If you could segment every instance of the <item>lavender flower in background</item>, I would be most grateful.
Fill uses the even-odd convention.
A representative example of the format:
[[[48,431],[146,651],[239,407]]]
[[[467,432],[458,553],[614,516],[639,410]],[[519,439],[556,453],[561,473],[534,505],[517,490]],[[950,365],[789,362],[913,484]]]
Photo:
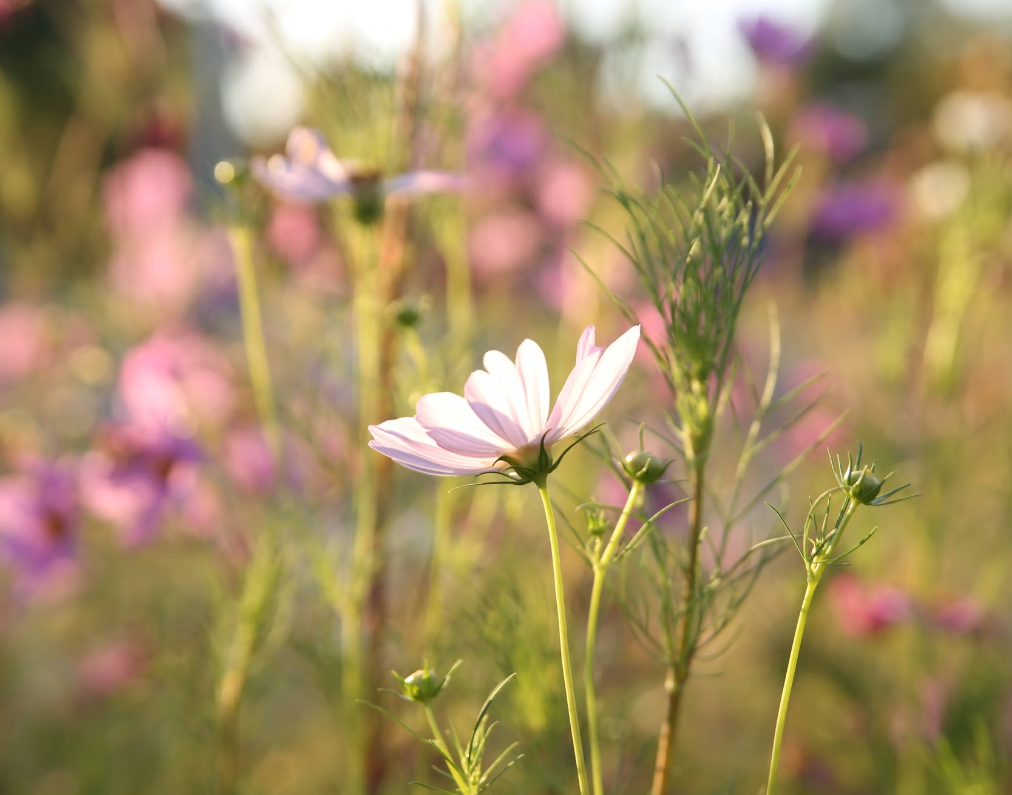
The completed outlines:
[[[842,242],[852,237],[882,230],[890,226],[899,215],[901,196],[891,184],[879,182],[853,182],[833,186],[824,191],[817,201],[810,223],[811,233],[816,237],[831,242]]]
[[[29,466],[22,472],[0,479],[0,562],[13,573],[15,592],[19,597],[27,600],[54,601],[65,596],[75,588],[79,578],[79,568],[76,555],[76,538],[79,521],[76,475],[67,465],[39,462]]]
[[[292,201],[319,202],[339,196],[351,196],[355,201],[357,217],[364,223],[374,221],[382,212],[384,200],[389,195],[401,194],[412,195],[461,191],[466,183],[461,175],[441,171],[419,170],[384,179],[380,171],[351,160],[339,160],[327,145],[324,136],[319,130],[297,126],[290,134],[286,146],[286,156],[274,155],[267,159],[256,157],[250,161],[250,169],[256,179],[281,198]]]
[[[801,66],[813,56],[816,48],[814,39],[806,37],[793,28],[774,21],[765,15],[753,19],[740,21],[739,27],[753,53],[759,61],[770,65],[794,67]]]
[[[984,607],[976,600],[971,597],[964,597],[953,600],[942,602],[935,605],[929,610],[929,619],[931,626],[940,631],[951,635],[964,636],[977,634],[985,628],[988,622],[988,614]]]
[[[842,164],[850,161],[863,150],[867,142],[867,127],[861,119],[854,115],[828,104],[816,103],[801,110],[791,123],[792,137],[799,141],[805,147],[811,148]]]
[[[466,147],[469,170],[481,176],[476,181],[486,193],[490,180],[495,188],[501,183],[511,184],[530,178],[546,153],[548,141],[548,135],[543,122],[536,114],[528,110],[516,108],[504,110],[496,108],[474,115],[468,129]]]

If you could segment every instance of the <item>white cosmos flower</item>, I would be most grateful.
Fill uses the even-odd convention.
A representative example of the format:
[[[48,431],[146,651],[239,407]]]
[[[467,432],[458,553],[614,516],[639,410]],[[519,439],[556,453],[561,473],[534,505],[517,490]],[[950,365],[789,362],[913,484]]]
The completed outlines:
[[[483,358],[484,370],[474,371],[465,384],[464,397],[446,392],[427,394],[417,401],[415,417],[404,417],[368,427],[374,437],[369,446],[404,466],[428,474],[449,476],[478,474],[497,470],[496,464],[502,455],[536,467],[542,441],[546,450],[559,441],[575,435],[595,418],[614,396],[632,363],[640,335],[640,326],[634,326],[606,348],[595,346],[595,326],[589,326],[578,341],[576,364],[549,413],[550,390],[547,363],[542,349],[529,338],[519,346],[515,362],[499,351],[488,351]]]

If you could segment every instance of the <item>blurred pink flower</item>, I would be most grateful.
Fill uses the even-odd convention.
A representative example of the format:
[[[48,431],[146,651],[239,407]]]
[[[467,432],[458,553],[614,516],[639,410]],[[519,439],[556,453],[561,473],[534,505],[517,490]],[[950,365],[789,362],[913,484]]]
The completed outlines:
[[[516,269],[530,262],[541,248],[543,241],[543,232],[536,216],[529,212],[518,208],[511,208],[481,219],[475,223],[471,230],[468,242],[468,250],[472,265],[479,275],[492,275]]]
[[[304,205],[286,204],[275,205],[266,232],[266,236],[269,244],[287,263],[296,265],[307,263],[320,249],[323,239],[316,213],[313,209]]]
[[[913,612],[913,602],[910,596],[896,587],[881,584],[869,585],[850,575],[841,575],[832,581],[829,594],[831,602],[840,624],[845,633],[854,637],[864,637],[879,634],[910,619]]]
[[[60,600],[76,588],[79,578],[79,568],[76,555],[76,538],[79,521],[76,475],[66,465],[38,462],[27,466],[24,471],[0,479],[0,561],[13,572],[16,591],[21,598],[44,601]]]
[[[855,115],[827,104],[816,103],[801,110],[794,119],[791,125],[792,137],[800,141],[802,145],[811,147],[839,163],[847,163],[863,150],[867,141],[867,128],[863,121]]]
[[[590,181],[583,169],[569,163],[554,163],[547,166],[540,175],[537,193],[537,206],[543,218],[558,227],[568,227],[585,214],[593,198],[593,192]]]
[[[145,648],[135,641],[127,639],[121,639],[99,647],[85,655],[77,664],[77,679],[82,695],[91,698],[97,697],[102,698],[113,695],[139,678],[147,666],[148,654]]]
[[[515,363],[497,350],[484,354],[485,370],[474,371],[465,385],[463,397],[447,392],[424,395],[417,403],[415,416],[390,420],[368,428],[373,437],[368,446],[408,468],[434,475],[467,475],[495,471],[497,459],[505,454],[525,463],[532,457],[537,458],[540,444],[547,449],[563,439],[575,435],[600,413],[617,391],[630,367],[639,338],[639,326],[634,326],[606,348],[595,346],[595,327],[589,326],[582,334],[577,347],[576,364],[549,414],[549,384],[547,362],[538,344],[526,339],[518,348]]]
[[[197,293],[201,275],[197,255],[196,242],[186,229],[175,227],[152,228],[144,237],[120,242],[109,264],[111,285],[124,299],[141,307],[156,309],[161,313],[175,313],[185,308]]]
[[[46,317],[43,309],[20,303],[10,303],[0,308],[0,382],[16,381],[26,376],[40,366],[45,356],[48,332]]]
[[[496,107],[492,112],[481,114],[472,119],[468,129],[466,147],[469,168],[479,173],[481,178],[475,180],[476,186],[487,192],[487,183],[527,179],[532,175],[547,149],[548,135],[542,120],[533,112],[516,108],[504,110]]]
[[[104,189],[106,216],[112,233],[117,236],[145,234],[156,228],[172,227],[185,215],[192,188],[192,182],[186,161],[175,152],[161,149],[145,149],[114,167],[107,178]]]
[[[548,61],[563,45],[565,38],[565,29],[555,3],[550,0],[521,0],[493,38],[476,47],[472,60],[472,68],[486,89],[494,96],[501,99],[513,96],[521,91],[532,75]]]
[[[223,423],[231,411],[234,403],[234,392],[224,357],[204,339],[192,333],[161,333],[126,353],[121,368],[118,386],[119,395],[132,423],[157,431],[167,430],[178,436],[192,435],[202,421],[215,426]]]

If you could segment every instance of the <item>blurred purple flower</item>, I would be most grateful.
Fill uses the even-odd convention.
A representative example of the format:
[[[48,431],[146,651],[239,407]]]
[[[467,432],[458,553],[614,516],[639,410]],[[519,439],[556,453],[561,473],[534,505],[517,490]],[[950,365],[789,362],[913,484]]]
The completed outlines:
[[[77,585],[79,570],[76,555],[76,538],[79,519],[76,479],[74,473],[65,466],[51,463],[35,463],[19,473],[0,479],[0,561],[13,572],[16,592],[24,599],[51,601],[67,595]]]
[[[230,413],[234,402],[234,392],[225,359],[205,340],[191,332],[156,335],[127,353],[121,367],[118,387],[119,395],[132,423],[155,432],[169,431],[179,437],[192,436],[202,420],[213,425],[221,424]]]
[[[118,527],[122,543],[132,546],[146,542],[157,534],[168,512],[181,507],[185,510],[189,499],[194,495],[198,478],[197,465],[203,457],[199,448],[192,441],[175,437],[166,431],[138,425],[114,427],[103,434],[96,449],[86,455],[81,467],[81,488],[84,503],[92,513]]]
[[[798,31],[764,16],[742,21],[738,25],[749,46],[758,60],[768,64],[784,66],[799,66],[811,58],[815,51],[815,40],[804,36]]]
[[[941,603],[936,605],[930,610],[929,619],[932,625],[937,629],[948,634],[965,636],[975,634],[982,630],[987,622],[987,613],[980,603],[970,597],[964,597],[956,600]]]
[[[830,587],[830,599],[839,622],[844,632],[852,637],[865,637],[879,634],[910,619],[913,612],[913,603],[910,596],[896,587],[885,585],[869,585],[850,575],[845,575],[835,578]]]
[[[792,136],[803,144],[811,147],[839,163],[847,163],[864,149],[867,141],[867,128],[863,121],[855,115],[827,104],[817,103],[802,109],[794,119],[791,126]]]
[[[286,156],[274,155],[267,159],[256,157],[250,161],[250,169],[257,180],[283,199],[306,202],[319,202],[338,196],[350,196],[359,200],[379,200],[388,195],[401,193],[406,195],[460,191],[464,188],[465,182],[462,176],[442,171],[420,170],[385,179],[378,171],[363,168],[354,161],[338,159],[327,145],[324,136],[319,130],[296,126],[290,134],[286,146]]]
[[[514,109],[505,111],[498,111],[482,115],[473,120],[469,128],[466,146],[469,166],[482,172],[481,185],[485,184],[488,176],[492,179],[517,179],[529,177],[546,151],[547,135],[543,122],[537,115],[529,111]]]
[[[887,227],[897,218],[900,207],[900,195],[892,185],[879,182],[854,182],[834,186],[823,192],[817,203],[812,216],[810,226],[812,234],[827,241],[840,242],[854,236],[870,233]]]

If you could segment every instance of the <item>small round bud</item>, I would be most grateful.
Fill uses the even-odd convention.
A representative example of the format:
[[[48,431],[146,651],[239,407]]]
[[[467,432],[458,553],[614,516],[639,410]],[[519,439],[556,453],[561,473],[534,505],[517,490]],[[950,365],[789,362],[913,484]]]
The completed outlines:
[[[233,163],[226,161],[219,161],[214,168],[214,176],[217,182],[221,184],[229,184],[236,178],[236,169]]]
[[[395,318],[398,325],[405,328],[414,328],[420,321],[422,312],[418,304],[410,302],[401,302],[396,308]]]
[[[627,475],[637,481],[644,484],[654,484],[663,477],[667,469],[668,465],[650,453],[642,450],[638,450],[628,454],[623,461],[623,467]]]
[[[437,678],[434,670],[419,670],[400,680],[402,692],[409,700],[426,705],[430,704],[441,692],[446,680]]]
[[[590,508],[587,513],[587,529],[590,536],[595,537],[603,536],[610,527],[603,512],[595,508]]]
[[[848,468],[844,475],[844,479],[848,495],[857,502],[866,505],[872,503],[881,491],[883,482],[872,473],[870,469],[866,468],[855,470]]]

